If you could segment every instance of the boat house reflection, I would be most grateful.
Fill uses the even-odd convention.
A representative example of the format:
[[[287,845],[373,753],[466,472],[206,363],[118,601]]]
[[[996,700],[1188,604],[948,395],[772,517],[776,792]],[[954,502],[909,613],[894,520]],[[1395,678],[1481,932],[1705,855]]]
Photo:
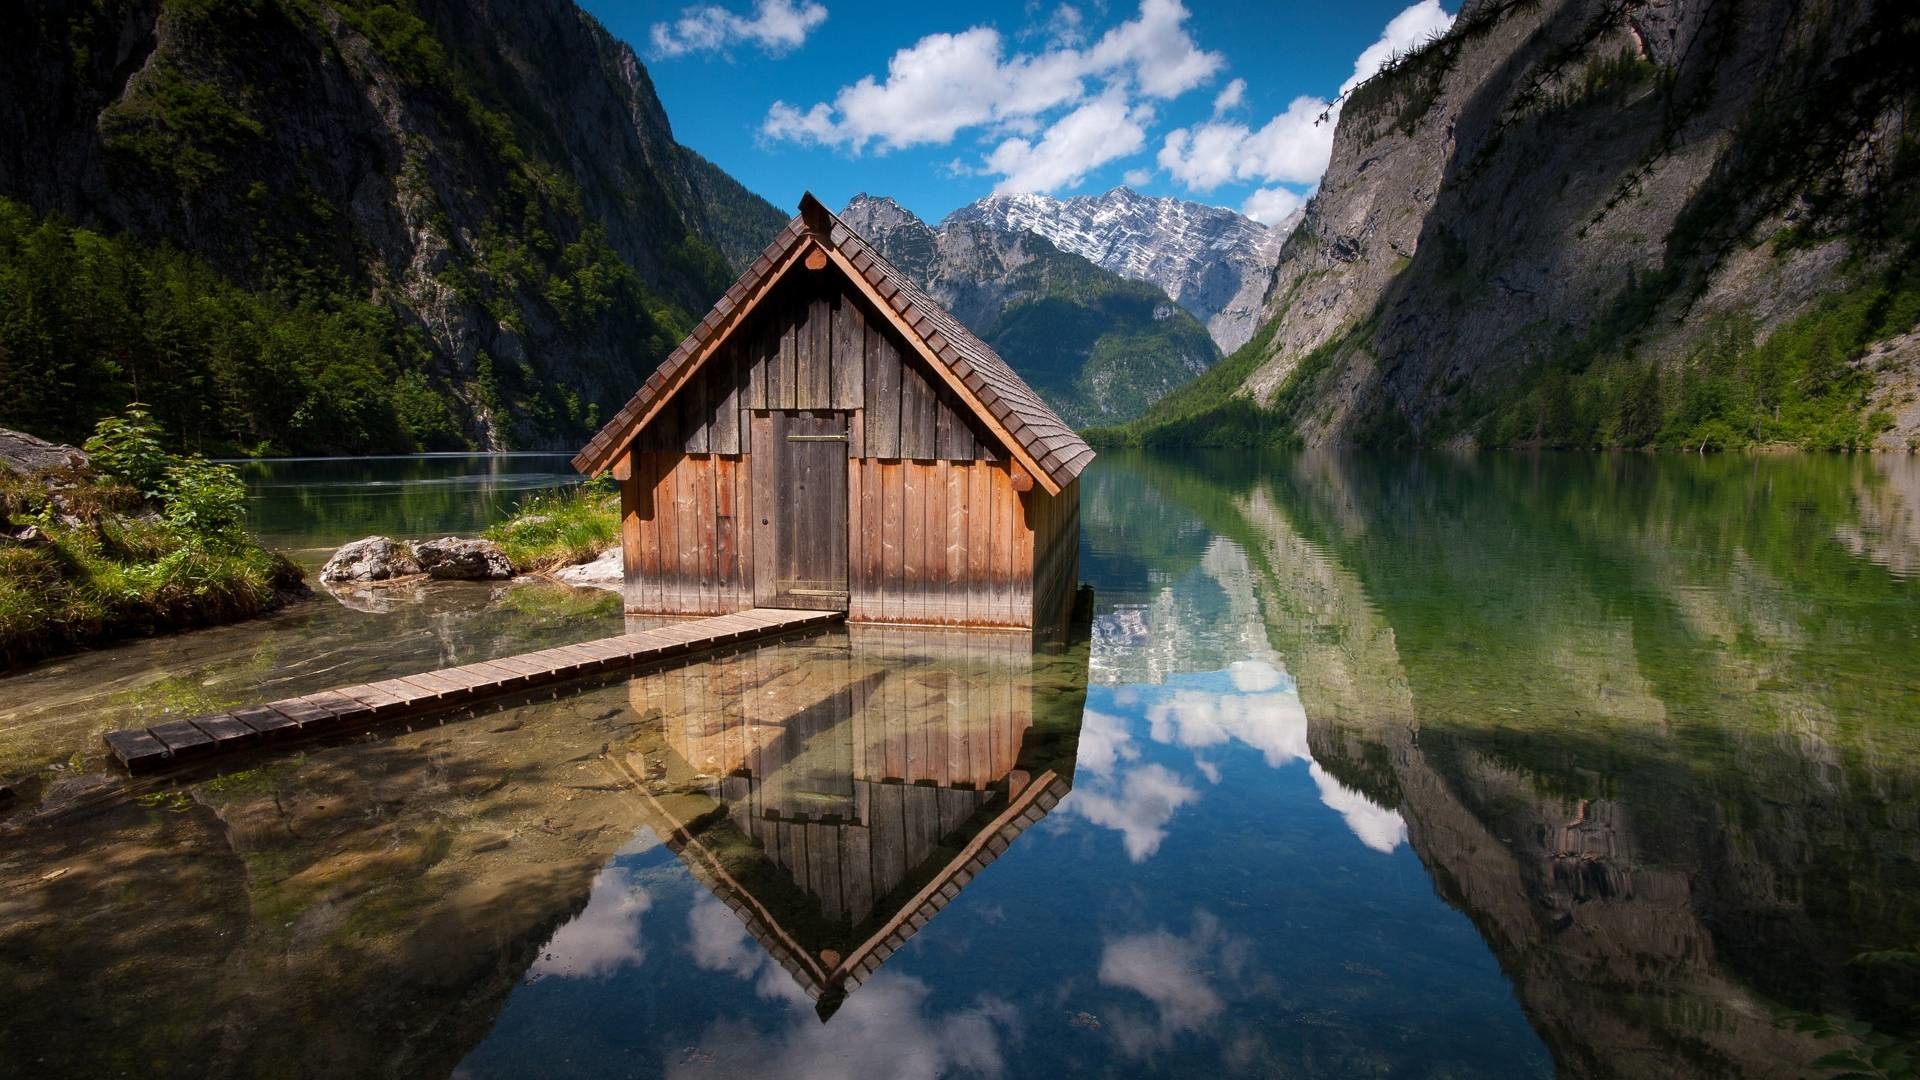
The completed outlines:
[[[1085,693],[1086,651],[1053,647],[1035,650],[1031,635],[858,626],[798,647],[760,649],[638,679],[631,684],[632,706],[644,717],[659,717],[620,760],[646,804],[649,822],[698,880],[720,898],[817,1004],[822,1020],[1070,790]]]

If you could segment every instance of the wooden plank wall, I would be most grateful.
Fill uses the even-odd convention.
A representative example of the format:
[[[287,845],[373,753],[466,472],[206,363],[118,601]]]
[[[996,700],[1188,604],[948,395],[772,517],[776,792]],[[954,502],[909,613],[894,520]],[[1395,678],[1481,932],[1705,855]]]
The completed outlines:
[[[848,462],[849,619],[856,621],[949,626],[1050,627],[1063,616],[1077,582],[1079,507],[1077,481],[1056,497],[1039,490],[1015,492],[1008,469],[999,463],[854,459]],[[753,507],[753,456],[636,451],[630,479],[622,484],[627,612],[722,614],[754,606],[757,543],[766,540]]]
[[[849,461],[850,541],[850,620],[931,625],[1024,627],[1031,625],[1034,535],[1028,521],[1026,500],[1015,490],[1007,467],[993,462],[897,461],[866,458]]]
[[[864,298],[846,295],[831,286],[838,279],[825,274],[794,277],[782,283],[635,439],[642,449],[728,454],[752,452],[745,413],[769,410],[864,410],[868,437],[853,442],[853,456],[930,460],[995,460],[1003,455],[987,433],[918,354],[911,351],[891,325],[866,310]]]
[[[1034,529],[1033,544],[1037,557],[1033,580],[1033,627],[1043,630],[1062,630],[1071,613],[1072,600],[1078,585],[1079,526],[1079,493],[1077,477],[1057,495],[1050,495],[1036,488],[1030,495]]]
[[[750,456],[651,450],[632,451],[631,477],[622,483],[625,608],[630,613],[722,614],[754,607],[752,568],[756,527],[751,513]]]

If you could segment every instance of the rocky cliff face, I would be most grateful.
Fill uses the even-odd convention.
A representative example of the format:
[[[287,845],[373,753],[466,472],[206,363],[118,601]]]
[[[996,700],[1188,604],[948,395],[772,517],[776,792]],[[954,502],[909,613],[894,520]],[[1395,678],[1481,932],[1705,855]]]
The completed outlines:
[[[423,374],[473,442],[489,447],[567,442],[625,397],[786,217],[678,143],[639,59],[569,0],[427,0],[388,6],[348,0],[204,0],[189,5],[138,0],[84,8],[34,2],[0,45],[0,86],[11,105],[0,117],[0,194],[92,229],[187,251],[238,283],[310,304],[365,297],[394,310],[430,353]]]
[[[1906,120],[1920,90],[1920,19],[1892,4],[1561,0],[1529,4],[1470,1],[1449,35],[1355,90],[1345,104],[1325,181],[1282,251],[1268,297],[1262,336],[1211,387],[1163,412],[1161,438],[1181,442],[1218,423],[1174,424],[1180,414],[1258,416],[1261,430],[1306,443],[1629,445],[1905,445],[1915,434],[1911,348],[1896,347],[1920,310],[1920,290],[1907,266],[1914,243],[1920,154]]]
[[[1002,355],[1068,422],[1079,426],[1127,421],[1216,361],[1220,354],[1199,322],[1152,284],[1124,279],[1027,231],[1009,231],[956,215],[935,229],[890,199],[862,195],[849,202],[841,218]]]
[[[1270,228],[1227,209],[1165,197],[1148,197],[1121,186],[1104,194],[1059,199],[1037,194],[997,194],[954,211],[947,222],[977,224],[1008,232],[1028,231],[1125,278],[1153,283],[1205,324],[1222,351],[1230,352],[1250,339],[1261,318],[1262,304],[1282,242],[1299,220],[1297,216]]]

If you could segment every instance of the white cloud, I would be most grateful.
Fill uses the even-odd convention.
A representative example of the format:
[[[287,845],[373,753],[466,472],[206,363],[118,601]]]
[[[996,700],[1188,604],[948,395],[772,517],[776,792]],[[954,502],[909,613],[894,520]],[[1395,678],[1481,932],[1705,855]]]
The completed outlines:
[[[1225,64],[1222,54],[1199,49],[1183,25],[1189,13],[1178,0],[1142,0],[1139,16],[1106,33],[1086,56],[1091,70],[1101,72],[1118,70],[1131,73],[1141,92],[1150,97],[1171,98],[1197,87],[1212,77]]]
[[[1280,768],[1295,762],[1305,762],[1322,804],[1339,814],[1350,832],[1367,848],[1388,854],[1406,840],[1406,825],[1397,811],[1375,804],[1364,795],[1341,784],[1312,758],[1308,737],[1308,719],[1292,678],[1272,663],[1257,659],[1230,663],[1225,672],[1234,690],[1225,692],[1193,688],[1174,689],[1155,700],[1145,712],[1152,740],[1196,751],[1194,764],[1210,781],[1218,783],[1218,767],[1200,758],[1199,751],[1236,742],[1259,751],[1268,767]],[[1131,815],[1101,805],[1097,790],[1094,804],[1076,809],[1089,819],[1121,830],[1128,840],[1129,853],[1143,849],[1136,862],[1155,851],[1176,803],[1168,806],[1147,800],[1130,808]],[[1119,756],[1104,748],[1124,746],[1131,750],[1130,735],[1118,721],[1103,716],[1097,741],[1103,763],[1109,765]],[[1143,790],[1148,796],[1165,784],[1151,784]],[[1129,776],[1128,798],[1133,795]]]
[[[1340,94],[1344,95],[1365,79],[1372,76],[1394,56],[1408,52],[1445,33],[1452,25],[1453,17],[1440,6],[1439,0],[1421,0],[1396,15],[1387,25],[1379,39],[1362,52],[1356,61],[1353,73],[1340,87]]]
[[[1325,170],[1339,113],[1338,101],[1302,95],[1257,130],[1237,122],[1216,119],[1169,132],[1158,155],[1158,163],[1191,189],[1204,192],[1231,181],[1314,184]],[[1391,57],[1416,47],[1449,28],[1453,19],[1436,0],[1420,0],[1391,19],[1379,38],[1359,54],[1352,74],[1340,87],[1341,96],[1380,69]]]
[[[1306,202],[1302,195],[1283,187],[1258,188],[1243,203],[1241,211],[1245,216],[1269,226],[1277,226],[1299,210]]]
[[[1230,663],[1226,669],[1231,683],[1235,689],[1243,693],[1264,693],[1289,686],[1288,676],[1272,663],[1264,660],[1243,660]]]
[[[1195,689],[1179,689],[1159,699],[1147,711],[1150,734],[1155,741],[1197,750],[1238,741],[1261,752],[1267,766],[1277,768],[1294,761],[1309,759],[1306,713],[1290,681],[1281,673],[1258,661],[1244,661],[1229,669],[1230,679],[1255,684],[1263,677],[1260,668],[1273,672],[1271,684],[1263,692],[1221,693]]]
[[[1349,829],[1364,846],[1382,853],[1390,853],[1407,839],[1407,830],[1404,819],[1397,811],[1378,806],[1361,794],[1343,785],[1316,762],[1311,762],[1309,771],[1323,804],[1341,814]]]
[[[1089,169],[1141,148],[1153,111],[1133,98],[1162,99],[1177,96],[1209,80],[1225,64],[1221,54],[1200,49],[1184,25],[1190,14],[1178,0],[1142,0],[1138,14],[1081,49],[1079,8],[1056,9],[1047,49],[1009,53],[1001,33],[988,26],[924,37],[890,57],[884,79],[869,75],[840,89],[831,101],[803,107],[780,100],[770,108],[761,130],[766,137],[841,148],[855,153],[947,144],[968,128],[1010,135],[989,154],[989,170],[1003,175],[1002,189],[1048,190],[1078,182]],[[1087,136],[1094,122],[1115,122],[1119,139],[1106,141],[1125,149],[1098,148]],[[1102,83],[1100,92],[1089,95],[1089,82]]]
[[[1044,29],[1045,36],[1049,43],[1056,47],[1077,47],[1085,42],[1084,16],[1078,8],[1069,4],[1061,4],[1053,10]]]
[[[1200,969],[1205,957],[1198,945],[1163,931],[1115,939],[1104,947],[1099,970],[1100,983],[1134,990],[1150,1000],[1159,1010],[1163,1027],[1174,1032],[1199,1028],[1223,1011],[1225,1002],[1209,984]]]
[[[828,10],[817,2],[797,3],[793,0],[758,0],[751,19],[713,4],[686,8],[672,23],[655,23],[649,33],[655,57],[669,58],[700,51],[723,51],[737,44],[751,44],[775,56],[802,46],[810,32],[827,20]]]
[[[1100,983],[1137,992],[1156,1008],[1158,1024],[1144,1031],[1116,1016],[1115,1036],[1124,1052],[1139,1058],[1154,1048],[1168,1046],[1179,1032],[1206,1030],[1222,1015],[1226,1004],[1218,987],[1237,985],[1247,973],[1253,947],[1248,939],[1224,931],[1217,917],[1203,910],[1195,910],[1191,932],[1183,937],[1163,929],[1109,939],[1103,946],[1098,976]]]
[[[1078,769],[1094,775],[1109,776],[1118,762],[1136,760],[1140,754],[1139,748],[1134,746],[1125,721],[1115,716],[1088,708],[1084,713],[1076,760]]]
[[[600,871],[592,885],[586,907],[576,917],[558,929],[529,969],[528,978],[531,982],[546,977],[581,978],[602,978],[624,967],[638,966],[646,955],[640,939],[640,918],[653,904],[649,892],[631,883],[627,870],[613,864]]]
[[[1003,175],[995,192],[1046,192],[1077,186],[1092,169],[1140,150],[1145,144],[1145,129],[1154,116],[1150,105],[1129,105],[1122,93],[1115,89],[1071,111],[1053,124],[1037,142],[1013,137],[1002,142],[986,159],[987,170]]]
[[[1075,789],[1061,804],[1063,810],[1077,814],[1091,823],[1119,831],[1131,862],[1143,862],[1154,854],[1166,837],[1166,827],[1179,807],[1197,798],[1199,794],[1170,770],[1158,764],[1149,764],[1123,773],[1118,785],[1108,782]]]
[[[986,996],[966,1007],[941,1014],[929,1009],[930,988],[922,981],[882,970],[851,994],[829,1024],[821,1024],[805,994],[781,997],[791,1004],[791,1021],[784,1029],[766,1033],[737,1020],[720,1020],[702,1036],[699,1051],[669,1065],[666,1074],[676,1080],[704,1077],[828,1077],[863,1076],[929,1080],[945,1076],[997,1076],[1005,1070],[1003,1043],[1016,1036],[1020,1018],[1006,1002]],[[768,971],[786,981],[784,972],[770,963]]]
[[[1137,188],[1146,184],[1152,179],[1152,173],[1149,169],[1137,168],[1128,170],[1123,177],[1123,183],[1128,186]]]
[[[742,979],[750,979],[760,968],[764,955],[746,932],[739,920],[727,906],[711,896],[702,893],[688,912],[689,936],[687,948],[696,966],[704,970],[731,973]]]
[[[1334,124],[1318,120],[1329,105],[1322,99],[1304,96],[1294,99],[1287,108],[1256,131],[1233,121],[1210,121],[1169,132],[1157,157],[1158,163],[1194,191],[1208,191],[1230,181],[1314,183],[1324,171],[1332,146]]]
[[[1245,78],[1234,78],[1215,97],[1212,107],[1212,112],[1215,117],[1238,108],[1243,104],[1247,84]]]

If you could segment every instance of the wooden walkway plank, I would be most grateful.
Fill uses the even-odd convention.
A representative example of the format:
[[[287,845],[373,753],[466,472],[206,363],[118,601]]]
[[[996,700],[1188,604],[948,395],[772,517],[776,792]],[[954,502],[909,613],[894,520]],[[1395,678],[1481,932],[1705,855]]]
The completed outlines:
[[[359,702],[369,708],[375,716],[389,715],[400,710],[406,706],[407,702],[392,694],[370,685],[361,684],[341,688],[335,692]]]
[[[356,720],[419,712],[585,674],[683,656],[740,641],[828,625],[845,618],[842,612],[756,608],[734,613],[670,624],[643,631],[362,684],[354,684],[208,715],[108,733],[104,738],[112,754],[131,772],[147,772],[186,759],[247,746],[262,741],[324,731]]]
[[[193,721],[194,725],[213,739],[217,745],[225,746],[250,742],[260,738],[260,734],[240,720],[230,714],[223,713],[198,718]]]
[[[284,699],[267,703],[267,707],[280,713],[302,728],[331,719],[331,714],[303,699]]]
[[[284,732],[297,730],[298,725],[292,720],[269,708],[257,706],[232,710],[229,714],[247,725],[264,738],[273,738]]]
[[[170,755],[177,757],[201,753],[211,750],[214,745],[214,739],[187,720],[177,720],[149,727],[148,732],[165,745]]]
[[[332,714],[333,721],[342,722],[368,717],[374,714],[374,708],[336,690],[327,690],[300,699]]]

